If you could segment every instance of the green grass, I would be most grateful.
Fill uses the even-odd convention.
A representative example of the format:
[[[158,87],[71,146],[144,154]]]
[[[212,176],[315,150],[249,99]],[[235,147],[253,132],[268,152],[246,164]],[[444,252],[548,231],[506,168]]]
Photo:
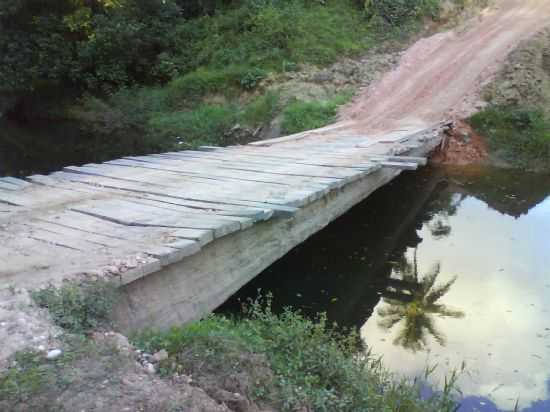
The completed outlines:
[[[163,113],[155,115],[149,120],[150,133],[159,135],[165,138],[180,138],[186,148],[195,147],[202,145],[213,144],[219,144],[223,142],[223,134],[235,124],[238,118],[238,107],[231,105],[203,105],[192,111],[186,111]]]
[[[236,320],[217,315],[181,328],[174,328],[164,333],[144,332],[133,337],[135,344],[149,352],[166,349],[171,357],[162,364],[161,372],[169,376],[175,370],[190,373],[189,359],[198,359],[203,363],[222,369],[235,364],[236,353],[252,353],[265,355],[274,374],[273,382],[258,382],[253,389],[256,396],[274,402],[282,411],[292,411],[308,405],[314,411],[335,411],[344,412],[373,411],[442,412],[455,410],[456,404],[451,398],[452,385],[448,385],[443,392],[429,399],[421,399],[419,386],[412,382],[393,377],[384,370],[379,361],[373,359],[367,354],[359,356],[363,352],[356,333],[342,335],[329,326],[324,315],[313,321],[288,309],[278,315],[272,312],[269,303],[266,307],[256,302],[247,307],[247,317]]]
[[[39,307],[47,308],[54,322],[59,326],[71,333],[83,333],[104,324],[107,324],[111,309],[115,299],[116,291],[114,286],[104,281],[88,281],[80,283],[72,282],[67,282],[59,288],[51,285],[43,289],[36,290],[31,292],[31,297]]]
[[[550,170],[550,120],[546,119],[541,111],[518,108],[490,107],[476,114],[469,119],[470,124],[474,127],[475,131],[488,139],[490,149],[515,166],[527,169],[543,169]]]
[[[279,98],[278,94],[269,91],[262,95],[261,95],[246,105],[243,109],[241,118],[244,123],[253,127],[256,126],[260,126],[269,123],[277,114],[279,107]]]
[[[92,342],[82,336],[67,335],[63,336],[63,354],[53,360],[47,360],[43,353],[30,350],[19,351],[13,357],[14,366],[10,368],[0,376],[0,410],[4,401],[9,403],[31,402],[35,396],[48,391],[56,390],[61,392],[70,385],[72,380],[71,367],[74,361],[83,357],[89,356],[97,351]],[[48,410],[59,410],[53,408]]]
[[[267,72],[257,67],[233,66],[225,68],[201,68],[171,81],[167,86],[171,100],[175,103],[183,101],[196,99],[202,97],[207,94],[218,93],[229,95],[235,94],[240,90],[250,90],[255,88],[261,80],[267,76]]]
[[[288,105],[283,111],[282,131],[286,134],[298,133],[302,131],[318,128],[322,127],[331,123],[335,120],[339,106],[348,102],[352,96],[352,92],[344,92],[327,101],[296,101]]]

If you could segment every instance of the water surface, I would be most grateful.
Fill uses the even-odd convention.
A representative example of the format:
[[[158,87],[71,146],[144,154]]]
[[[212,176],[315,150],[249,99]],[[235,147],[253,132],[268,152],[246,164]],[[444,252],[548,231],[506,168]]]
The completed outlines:
[[[427,365],[438,366],[429,378],[432,383],[441,384],[446,375],[465,364],[466,368],[459,381],[463,395],[461,412],[513,410],[517,401],[523,411],[550,412],[550,177],[514,171],[463,168],[459,169],[426,169],[419,173],[404,176],[377,192],[363,203],[281,259],[239,292],[222,310],[236,310],[239,300],[256,295],[258,288],[273,291],[278,306],[291,305],[311,314],[323,311],[340,324],[359,328],[362,337],[373,353],[382,357],[386,366],[393,371],[410,377],[423,376]]]

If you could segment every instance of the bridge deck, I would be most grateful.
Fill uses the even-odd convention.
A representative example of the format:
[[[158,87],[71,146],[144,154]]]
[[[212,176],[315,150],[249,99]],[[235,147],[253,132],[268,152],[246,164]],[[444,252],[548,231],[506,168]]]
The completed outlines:
[[[266,220],[292,217],[297,210],[343,187],[383,168],[414,169],[425,161],[418,157],[406,157],[409,153],[437,136],[439,126],[421,130],[402,130],[376,137],[324,133],[321,138],[299,136],[254,144],[224,148],[206,147],[199,151],[184,151],[145,156],[128,157],[103,163],[69,167],[49,175],[33,175],[24,179],[0,178],[0,284],[4,287],[34,287],[47,282],[55,282],[79,273],[112,274],[125,284],[199,252],[208,243]]]

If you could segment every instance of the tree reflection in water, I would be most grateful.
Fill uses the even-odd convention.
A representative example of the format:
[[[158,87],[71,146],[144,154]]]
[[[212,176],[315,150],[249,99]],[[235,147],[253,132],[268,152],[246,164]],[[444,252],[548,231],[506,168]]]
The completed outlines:
[[[380,317],[379,326],[388,330],[399,324],[401,325],[398,333],[393,343],[415,352],[423,349],[429,344],[427,339],[430,334],[440,345],[444,346],[446,342],[445,337],[436,327],[435,322],[437,317],[463,318],[463,311],[450,309],[445,305],[437,302],[447,294],[456,280],[456,277],[445,283],[436,285],[437,278],[440,273],[440,264],[436,264],[431,270],[419,279],[416,250],[415,249],[413,261],[409,261],[405,258],[396,264],[394,269],[399,278],[393,280],[390,286],[383,295],[386,305],[377,311]]]

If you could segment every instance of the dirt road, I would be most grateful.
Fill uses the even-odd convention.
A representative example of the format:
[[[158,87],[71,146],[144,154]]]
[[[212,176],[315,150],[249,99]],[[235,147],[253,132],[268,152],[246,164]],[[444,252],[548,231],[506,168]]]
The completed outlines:
[[[477,18],[469,22],[465,26],[420,40],[404,54],[398,67],[379,82],[361,93],[352,104],[341,112],[341,122],[331,130],[361,132],[379,132],[404,126],[418,126],[452,118],[462,118],[476,111],[481,105],[480,90],[494,75],[512,49],[522,40],[534,34],[550,23],[550,0],[497,0],[494,6],[486,10]]]

